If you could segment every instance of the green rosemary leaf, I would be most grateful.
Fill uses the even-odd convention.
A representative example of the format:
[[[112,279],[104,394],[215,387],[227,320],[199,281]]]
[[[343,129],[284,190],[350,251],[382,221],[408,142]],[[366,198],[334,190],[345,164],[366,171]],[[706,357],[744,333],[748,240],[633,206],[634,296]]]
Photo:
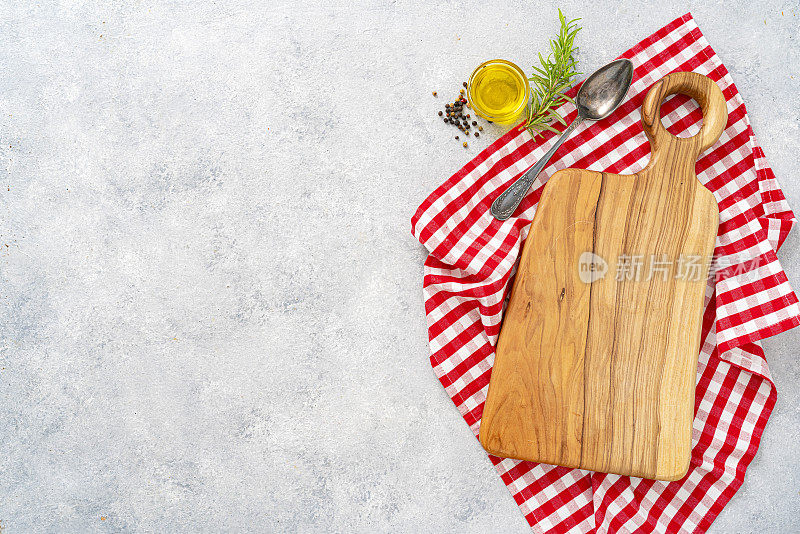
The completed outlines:
[[[560,136],[561,132],[553,127],[546,123],[542,123],[538,126],[540,126],[541,130],[548,130]]]
[[[567,126],[567,124],[565,120],[557,111],[551,109],[550,116],[553,118],[562,124],[562,125]]]
[[[580,19],[567,20],[560,8],[558,12],[560,28],[557,36],[549,41],[550,49],[550,54],[545,58],[540,52],[539,57],[540,66],[533,66],[533,72],[529,79],[532,83],[530,104],[528,108],[526,126],[534,137],[546,130],[560,133],[551,125],[556,122],[566,125],[565,121],[555,110],[566,102],[575,102],[564,93],[572,84],[572,79],[579,74],[576,70],[578,47],[574,46],[575,37],[582,28],[577,24]]]

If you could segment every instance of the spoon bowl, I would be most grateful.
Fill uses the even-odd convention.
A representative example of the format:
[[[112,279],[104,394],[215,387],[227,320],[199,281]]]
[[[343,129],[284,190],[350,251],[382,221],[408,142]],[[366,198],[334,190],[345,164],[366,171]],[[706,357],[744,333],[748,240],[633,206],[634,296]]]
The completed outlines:
[[[610,115],[620,104],[625,97],[632,80],[633,70],[633,63],[627,59],[619,59],[608,64],[596,71],[583,82],[575,99],[579,114],[585,119],[592,120],[601,120]]]
[[[622,103],[632,82],[633,64],[629,59],[618,59],[598,69],[583,82],[574,100],[578,111],[577,117],[564,131],[556,142],[540,160],[502,193],[493,203],[490,211],[495,218],[502,221],[511,217],[535,179],[547,164],[552,156],[578,125],[585,120],[597,121],[606,118]]]

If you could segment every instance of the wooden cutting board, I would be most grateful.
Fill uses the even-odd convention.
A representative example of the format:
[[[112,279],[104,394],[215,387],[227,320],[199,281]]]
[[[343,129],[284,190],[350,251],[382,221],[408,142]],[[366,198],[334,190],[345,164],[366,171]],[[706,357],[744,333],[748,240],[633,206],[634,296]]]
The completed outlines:
[[[631,176],[567,168],[554,174],[546,185],[521,254],[519,266],[496,349],[496,356],[480,428],[480,440],[486,451],[499,456],[653,479],[674,480],[684,477],[689,465],[697,364],[705,289],[720,216],[714,195],[697,180],[694,164],[699,155],[717,141],[727,122],[726,104],[720,88],[709,78],[694,73],[672,73],[653,85],[641,106],[642,123],[651,145],[652,156],[645,170]],[[659,117],[662,100],[675,92],[689,95],[699,103],[705,117],[700,132],[692,138],[677,138],[665,130]]]

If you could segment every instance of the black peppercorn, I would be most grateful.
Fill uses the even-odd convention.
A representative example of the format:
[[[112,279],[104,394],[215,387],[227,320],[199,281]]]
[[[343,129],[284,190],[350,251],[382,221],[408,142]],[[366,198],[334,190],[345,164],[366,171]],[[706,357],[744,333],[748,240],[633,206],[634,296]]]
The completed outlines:
[[[463,82],[462,84],[464,88],[465,87],[466,89],[467,85],[467,82]]]
[[[443,112],[441,111],[439,111],[438,114],[440,117],[443,116]]]
[[[477,132],[475,132],[474,135],[476,138],[479,137],[479,133]]]
[[[477,126],[477,121],[472,121],[472,125],[475,126]]]

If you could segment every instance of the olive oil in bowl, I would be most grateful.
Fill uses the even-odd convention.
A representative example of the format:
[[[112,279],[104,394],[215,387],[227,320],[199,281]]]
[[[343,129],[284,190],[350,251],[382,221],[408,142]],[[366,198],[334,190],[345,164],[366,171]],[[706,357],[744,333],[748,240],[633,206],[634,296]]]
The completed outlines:
[[[500,124],[512,124],[518,119],[527,106],[530,92],[530,85],[522,70],[516,65],[508,61],[495,59],[483,63],[474,71],[469,80],[468,85],[469,100],[473,110],[479,115],[487,120]]]

